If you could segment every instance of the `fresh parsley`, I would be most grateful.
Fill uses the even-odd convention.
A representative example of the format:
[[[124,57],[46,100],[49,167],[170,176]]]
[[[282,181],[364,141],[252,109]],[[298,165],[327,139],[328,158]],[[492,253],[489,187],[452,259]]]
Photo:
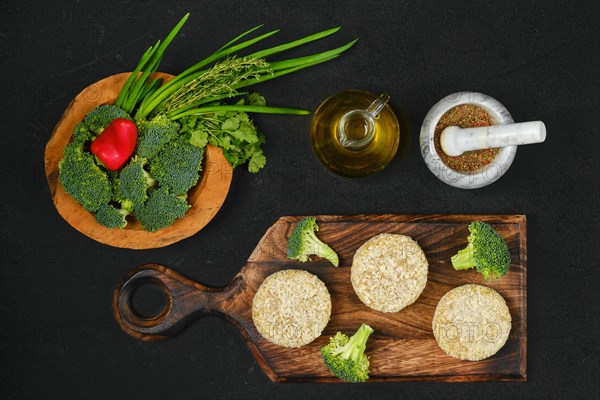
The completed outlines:
[[[248,172],[256,173],[265,166],[266,162],[261,146],[265,141],[265,136],[257,128],[246,112],[222,111],[204,114],[200,116],[191,116],[182,118],[182,127],[181,132],[187,135],[191,144],[198,147],[203,147],[209,144],[222,148],[224,156],[233,168],[248,162]],[[239,105],[255,105],[262,106],[266,105],[265,98],[257,93],[253,93],[248,96],[247,102],[242,99],[235,104]]]

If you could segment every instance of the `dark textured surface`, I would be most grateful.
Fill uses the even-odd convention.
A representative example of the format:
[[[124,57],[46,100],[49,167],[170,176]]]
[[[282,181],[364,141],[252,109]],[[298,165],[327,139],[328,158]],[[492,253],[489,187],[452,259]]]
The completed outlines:
[[[599,398],[599,388],[600,198],[600,132],[596,121],[600,107],[599,7],[593,2],[341,2],[195,2],[167,1],[147,3],[61,2],[24,2],[7,0],[0,4],[2,87],[1,129],[2,135],[0,225],[2,275],[0,279],[0,398],[287,398],[480,398]],[[158,262],[207,285],[223,285],[235,275],[268,226],[283,214],[393,213],[523,213],[528,217],[528,383],[443,384],[412,383],[352,385],[272,384],[258,367],[237,330],[215,316],[201,319],[173,340],[154,343],[139,342],[121,332],[112,316],[111,297],[114,284],[131,268],[147,262]],[[360,36],[360,44],[336,61],[260,86],[270,103],[313,108],[332,93],[353,87],[391,94],[394,108],[407,120],[398,156],[384,172],[363,180],[350,180],[331,175],[319,165],[308,143],[309,117],[256,117],[267,136],[268,167],[257,176],[238,169],[228,198],[217,218],[196,236],[166,248],[148,251],[121,250],[98,244],[78,233],[59,217],[52,204],[43,172],[43,147],[68,102],[84,87],[102,77],[133,68],[143,48],[160,37],[189,9],[193,16],[164,59],[161,70],[177,73],[238,33],[261,22],[272,28],[285,28],[276,38],[283,41],[337,24],[345,26],[336,36],[312,48],[319,49]],[[500,100],[517,121],[540,119],[546,123],[549,135],[545,144],[520,148],[513,166],[501,180],[486,188],[466,192],[442,184],[426,169],[418,150],[418,129],[429,108],[442,97],[457,90],[479,90]]]

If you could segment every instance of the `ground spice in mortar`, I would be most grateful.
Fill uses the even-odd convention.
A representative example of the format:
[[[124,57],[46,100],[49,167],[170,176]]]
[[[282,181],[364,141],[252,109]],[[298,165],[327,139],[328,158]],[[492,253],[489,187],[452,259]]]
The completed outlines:
[[[492,116],[482,108],[471,104],[463,104],[452,108],[442,115],[436,126],[434,136],[434,143],[436,151],[444,163],[449,167],[459,172],[471,172],[476,171],[491,163],[495,158],[499,152],[498,148],[471,151],[465,152],[459,156],[450,156],[443,152],[440,142],[441,133],[446,127],[453,126],[457,126],[463,128],[478,126],[488,126],[494,124]]]

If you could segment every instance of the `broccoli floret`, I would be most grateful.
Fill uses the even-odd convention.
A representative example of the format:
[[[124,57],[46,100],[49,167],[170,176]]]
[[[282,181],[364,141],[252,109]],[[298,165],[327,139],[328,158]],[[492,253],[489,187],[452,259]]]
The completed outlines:
[[[367,341],[373,330],[369,325],[362,324],[355,334],[350,338],[341,332],[337,332],[335,336],[331,338],[329,344],[325,346],[321,350],[321,354],[325,364],[332,373],[339,378],[351,382],[365,382],[369,377],[369,360],[365,353]]]
[[[462,270],[475,267],[477,271],[483,275],[486,281],[490,279],[494,280],[506,274],[509,270],[511,259],[510,253],[503,237],[488,224],[483,222],[474,222],[469,225],[470,234],[468,237],[469,244],[465,249],[461,250],[451,258],[451,262],[456,270]]]
[[[179,133],[180,125],[176,122],[171,121],[164,115],[160,114],[148,121],[137,121],[138,131],[137,147],[136,149],[137,155],[144,158],[150,159],[154,158],[165,145],[177,137]]]
[[[150,191],[147,201],[140,207],[136,208],[134,215],[147,231],[153,232],[171,225],[178,218],[183,218],[187,210],[191,207],[184,198],[171,194],[165,187]]]
[[[111,183],[113,189],[113,193],[116,193],[118,188],[118,183],[120,171],[115,171],[107,170],[105,171]]]
[[[339,264],[339,258],[335,251],[316,237],[315,233],[319,228],[314,217],[307,217],[298,222],[291,234],[288,240],[288,258],[298,260],[302,262],[306,262],[310,260],[309,255],[316,255],[324,258],[330,261],[336,268]]]
[[[93,140],[98,135],[116,118],[123,118],[131,120],[131,117],[123,110],[118,107],[111,105],[105,105],[94,108],[75,128],[73,132],[73,143],[82,146],[87,142]]]
[[[156,157],[150,160],[150,173],[158,182],[160,186],[166,188],[172,193],[178,195],[187,193],[198,181],[204,153],[204,148],[198,147],[191,144],[184,137],[180,137],[168,143]]]
[[[86,125],[82,122],[80,122],[75,128],[73,132],[73,139],[72,143],[74,143],[79,146],[83,146],[87,141],[92,141],[93,137],[92,133],[87,129]]]
[[[103,105],[95,108],[89,113],[85,117],[82,122],[85,127],[89,131],[95,136],[101,134],[108,125],[116,118],[123,118],[128,120],[132,120],[128,113],[116,106],[112,105]]]
[[[98,167],[93,156],[84,151],[82,147],[75,143],[71,143],[65,147],[63,159],[59,163],[59,180],[64,190],[88,211],[95,212],[103,205],[108,203],[111,199],[112,195],[112,186],[107,174]]]
[[[155,185],[156,181],[152,177],[144,168],[146,160],[136,156],[131,161],[131,162],[120,171],[117,181],[116,196],[120,202],[127,200],[132,204],[131,208],[132,210],[142,205],[147,199],[147,190]]]
[[[97,221],[104,226],[111,229],[124,228],[127,224],[126,218],[131,212],[125,208],[119,209],[110,204],[103,204],[96,213],[95,216]]]

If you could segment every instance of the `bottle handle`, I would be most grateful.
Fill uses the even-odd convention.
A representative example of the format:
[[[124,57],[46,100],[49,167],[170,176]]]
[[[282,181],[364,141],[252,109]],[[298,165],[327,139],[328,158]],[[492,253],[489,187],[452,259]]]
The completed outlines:
[[[346,149],[354,151],[359,151],[364,149],[373,141],[375,134],[375,119],[378,118],[379,114],[389,101],[390,95],[383,93],[370,104],[365,110],[361,109],[350,110],[343,115],[337,127],[338,139],[339,143]],[[348,126],[356,122],[356,120],[360,120],[360,123],[365,125],[365,133],[363,137],[358,139],[350,138],[347,132]]]
[[[366,112],[370,114],[372,118],[376,119],[381,111],[386,105],[389,101],[390,100],[390,96],[386,93],[382,93],[379,97],[372,102],[366,110]]]

